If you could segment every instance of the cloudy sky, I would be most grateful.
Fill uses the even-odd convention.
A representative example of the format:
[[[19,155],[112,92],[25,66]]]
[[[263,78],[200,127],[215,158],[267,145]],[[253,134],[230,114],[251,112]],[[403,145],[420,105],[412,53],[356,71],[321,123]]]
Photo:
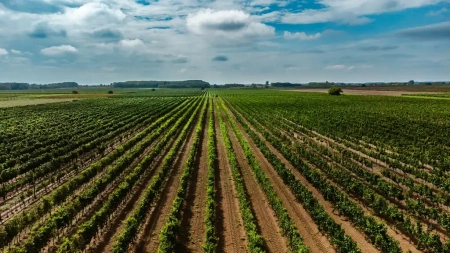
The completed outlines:
[[[9,81],[39,83],[66,81],[76,81],[82,84],[95,84],[129,80],[174,80],[201,79],[214,83],[285,81],[295,82],[326,81],[360,82],[371,81],[450,80],[450,0],[100,0],[0,0],[0,82]]]

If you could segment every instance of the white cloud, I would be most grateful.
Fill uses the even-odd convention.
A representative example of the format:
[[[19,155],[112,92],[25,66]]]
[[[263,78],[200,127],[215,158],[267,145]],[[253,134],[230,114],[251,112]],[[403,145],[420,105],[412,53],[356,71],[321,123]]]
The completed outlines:
[[[0,55],[7,55],[8,53],[8,51],[2,48],[0,48]]]
[[[23,51],[12,49],[10,50],[12,54],[19,55],[26,55],[30,56],[33,55],[33,54],[29,52]]]
[[[330,65],[325,68],[327,70],[345,70],[350,71],[356,69],[368,69],[373,67],[373,65],[363,65],[365,64],[359,65],[352,65],[348,66],[340,64],[338,65]]]
[[[134,49],[139,47],[143,47],[144,45],[143,41],[139,39],[124,39],[125,40],[121,40],[119,43],[120,46],[127,49]]]
[[[78,50],[74,47],[70,45],[61,45],[59,46],[54,46],[42,49],[41,52],[43,55],[50,56],[59,56],[67,54],[73,54],[78,52]]]
[[[330,65],[325,68],[327,70],[341,70],[346,68],[346,66],[344,65]]]
[[[112,22],[119,22],[125,19],[126,15],[118,8],[112,8],[104,3],[98,2],[90,2],[85,4],[78,8],[68,8],[65,13],[64,17],[75,24],[81,25],[86,24],[94,25],[103,24],[108,24]]]
[[[396,11],[412,8],[416,8],[435,4],[447,0],[316,0],[317,3],[325,7],[321,9],[307,9],[297,13],[288,13],[280,19],[285,23],[296,24],[307,24],[331,22],[338,22],[356,25],[371,22],[371,19],[364,16]]]
[[[221,36],[221,38],[230,38],[232,39],[246,37],[261,37],[274,35],[275,29],[262,23],[252,21],[251,15],[239,10],[234,10],[214,11],[210,9],[205,9],[193,14],[189,14],[186,20],[186,23],[188,30],[195,34],[214,37],[215,36]]]
[[[179,70],[179,73],[184,74],[182,73],[186,73],[187,69],[185,68],[183,68]]]
[[[286,31],[284,33],[284,38],[286,39],[293,40],[291,39],[309,40],[313,40],[318,39],[322,36],[320,35],[322,34],[318,33],[310,35],[308,35],[304,32],[297,32],[293,33]]]

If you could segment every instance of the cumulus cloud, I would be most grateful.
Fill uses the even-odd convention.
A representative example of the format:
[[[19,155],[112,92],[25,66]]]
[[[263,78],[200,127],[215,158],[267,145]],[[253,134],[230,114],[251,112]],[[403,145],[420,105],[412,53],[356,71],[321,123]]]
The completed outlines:
[[[119,47],[124,50],[128,51],[132,52],[130,51],[136,52],[141,50],[146,47],[143,41],[139,39],[123,39],[125,40],[121,40],[118,44]]]
[[[295,39],[304,40],[313,40],[318,39],[322,36],[320,35],[322,34],[318,33],[310,35],[308,35],[304,32],[297,32],[293,33],[286,31],[284,33],[284,38],[287,39],[291,40]]]
[[[33,55],[32,53],[28,52],[21,51],[19,50],[12,49],[10,50],[11,52],[12,53],[16,55]]]
[[[227,61],[230,59],[226,56],[222,55],[217,55],[219,56],[215,56],[212,60],[212,61],[216,61],[223,62]]]
[[[413,28],[406,29],[398,31],[397,35],[404,37],[416,39],[432,40],[435,39],[450,39],[450,22],[444,22],[442,23],[441,23],[430,25]]]
[[[88,24],[94,25],[114,23],[119,22],[125,19],[126,15],[118,8],[113,8],[104,3],[98,2],[89,2],[77,8],[69,8],[66,12],[64,16],[70,21],[75,24],[79,25]]]
[[[6,49],[0,48],[0,55],[7,55],[8,53],[8,51]]]
[[[251,16],[248,14],[240,10],[232,10],[214,11],[210,9],[205,9],[193,14],[189,14],[186,20],[188,30],[197,35],[214,36],[218,35],[224,38],[260,37],[273,35],[275,30],[273,27],[257,22],[252,21]]]
[[[59,56],[67,54],[74,54],[78,52],[78,50],[74,47],[70,45],[61,45],[59,46],[54,46],[42,49],[41,52],[43,55],[50,56]]]
[[[412,8],[416,8],[430,5],[445,1],[445,0],[376,0],[356,0],[317,0],[316,2],[325,7],[321,9],[307,9],[297,13],[288,13],[280,19],[285,23],[296,24],[307,24],[333,22],[337,22],[355,25],[364,24],[370,22],[372,20],[364,16],[369,15],[378,14]]]

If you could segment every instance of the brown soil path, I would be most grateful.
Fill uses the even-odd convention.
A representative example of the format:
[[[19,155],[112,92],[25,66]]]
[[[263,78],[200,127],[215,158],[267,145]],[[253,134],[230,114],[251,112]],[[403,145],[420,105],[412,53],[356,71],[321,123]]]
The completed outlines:
[[[84,207],[84,209],[77,213],[68,226],[67,226],[60,231],[56,240],[49,241],[47,245],[48,246],[42,249],[45,250],[50,249],[50,251],[55,250],[55,246],[60,244],[63,237],[61,236],[69,236],[77,230],[77,225],[83,222],[93,215],[98,208],[100,208],[102,204],[102,200],[112,193],[117,186],[122,182],[126,175],[130,173],[138,163],[142,160],[145,155],[149,153],[154,146],[158,143],[161,137],[159,137],[149,145],[138,157],[134,159],[132,163],[118,176],[98,195],[95,198],[88,206]],[[111,165],[107,166],[87,183],[86,183],[74,191],[72,195],[66,201],[59,205],[53,207],[52,213],[58,208],[62,205],[68,203],[79,193],[83,191],[88,187],[96,180],[107,172],[107,170]],[[19,244],[23,242],[23,238],[27,238],[32,231],[28,228],[23,231],[17,235],[16,238],[19,238]],[[49,219],[51,217],[51,213],[47,214],[37,222],[40,222],[45,219]]]
[[[433,228],[435,233],[445,242],[448,237],[448,232],[435,220],[431,220],[417,214],[409,212],[409,209],[405,200],[401,201],[393,198],[386,197],[389,202],[405,212],[419,219],[423,223],[424,229],[427,229],[425,224],[426,224]],[[319,145],[326,147],[330,152],[337,153],[340,152],[329,144],[337,145],[357,154],[363,156],[361,152],[348,148],[342,144],[328,137],[324,140],[311,137],[303,133],[295,132],[293,136],[280,129],[288,138],[295,139],[302,144],[301,137],[308,139]],[[403,245],[407,245],[411,244],[406,241],[407,236],[403,234],[402,236],[398,235],[394,228],[394,224],[380,220],[377,216],[374,211],[369,211],[370,208],[367,207],[367,203],[363,203],[358,197],[351,198],[358,203],[368,213],[379,221],[387,225],[389,235],[399,241]],[[392,183],[392,180],[384,176],[381,172],[382,168],[375,164],[374,164],[373,168],[369,168],[352,159],[350,159],[352,163],[368,171],[368,172],[378,174],[381,178],[383,180],[388,183]],[[378,191],[360,177],[353,172],[348,170],[344,166],[328,157],[324,156],[323,159],[328,160],[333,164],[347,171],[355,180],[359,180],[366,185],[376,191]],[[426,207],[433,207],[432,203],[427,198],[416,193],[413,193],[415,199],[419,199],[423,200]],[[396,184],[406,192],[410,188],[402,184]],[[385,168],[396,173],[400,176],[402,176],[396,169]],[[449,212],[440,206],[438,208],[439,212]],[[321,135],[313,131],[309,131],[317,136]],[[337,184],[333,184],[335,185],[345,191],[345,189]],[[413,220],[412,223],[418,225]]]
[[[215,180],[219,182],[219,187],[217,188],[218,204],[218,217],[219,221],[217,230],[219,239],[218,252],[226,253],[249,252],[247,239],[242,219],[240,212],[238,199],[231,173],[231,169],[227,158],[225,146],[222,134],[220,128],[218,111],[215,112],[215,130],[217,138],[217,146],[219,166]]]
[[[239,128],[250,145],[259,164],[266,174],[275,190],[277,191],[279,197],[282,201],[284,206],[295,223],[298,230],[304,240],[305,244],[309,247],[312,253],[330,252],[331,253],[336,251],[327,238],[327,236],[322,234],[314,221],[308,213],[296,199],[294,195],[284,183],[268,160],[264,156],[245,131],[240,123],[236,121]]]
[[[156,252],[159,244],[159,234],[166,221],[167,217],[169,214],[180,183],[180,178],[186,161],[191,147],[192,147],[195,124],[193,123],[189,133],[177,157],[176,161],[172,170],[169,174],[169,178],[166,182],[158,200],[153,208],[148,212],[151,212],[147,219],[138,236],[136,241],[139,243],[130,249],[130,252]]]
[[[154,161],[146,170],[143,177],[139,181],[138,185],[137,185],[135,190],[131,193],[132,195],[126,202],[119,207],[120,210],[115,215],[111,220],[108,225],[104,228],[96,238],[90,247],[86,252],[111,252],[116,238],[115,236],[121,233],[125,226],[124,221],[131,215],[133,210],[139,205],[140,201],[139,201],[142,197],[148,184],[150,183],[153,176],[157,172],[157,168],[161,165],[163,158],[169,150],[173,143],[169,143],[164,151],[156,157]]]
[[[204,222],[206,210],[206,196],[207,184],[208,164],[207,162],[208,158],[207,154],[208,150],[207,141],[208,143],[208,121],[210,116],[208,112],[205,118],[201,140],[201,146],[196,159],[196,165],[191,177],[188,193],[183,213],[182,226],[183,229],[181,239],[184,245],[182,247],[184,252],[202,252],[202,247],[205,237],[205,231],[206,227]]]
[[[289,251],[287,247],[287,240],[282,236],[282,232],[278,225],[276,216],[269,203],[264,193],[260,187],[254,176],[246,158],[243,150],[225,115],[223,113],[224,121],[228,123],[227,129],[228,127],[229,134],[237,160],[241,168],[241,171],[245,186],[256,218],[262,235],[266,242],[269,252],[280,253]]]
[[[378,217],[373,211],[368,209],[359,199],[355,198],[350,198],[354,201],[359,204],[359,205],[364,211],[365,215],[369,215],[376,219],[377,221],[386,225],[387,230],[387,234],[397,241],[398,241],[401,249],[405,252],[422,252],[414,247],[414,243],[410,241],[409,237],[397,231],[393,225],[387,223],[383,220]],[[346,147],[342,144],[334,141],[330,138],[322,135],[314,131],[309,131],[314,135],[325,140],[313,138],[305,134],[294,131],[292,136],[281,129],[279,129],[283,134],[291,139],[296,139],[300,144],[304,144],[301,138],[309,139],[314,141],[318,144],[328,148],[329,149],[334,152],[338,152],[332,148],[326,141],[330,141],[330,142],[344,148]],[[333,185],[339,188],[344,191],[346,190],[340,186],[331,181],[328,181]],[[349,151],[354,151],[350,149]],[[355,174],[350,172],[348,173]]]
[[[266,145],[272,152],[275,155],[285,164],[287,168],[291,170],[296,178],[298,180],[310,190],[315,198],[317,198],[318,202],[323,206],[325,210],[336,223],[341,225],[347,235],[351,237],[357,244],[359,248],[363,250],[364,253],[379,252],[371,243],[367,241],[363,233],[356,229],[349,221],[338,215],[333,213],[334,205],[324,199],[321,193],[304,178],[300,172],[295,169],[295,167],[290,164],[269,142],[265,141]]]
[[[402,234],[397,231],[384,221],[377,217],[375,213],[367,208],[365,206],[359,199],[351,198],[354,201],[359,204],[360,207],[364,210],[365,214],[365,215],[369,215],[375,218],[378,222],[383,223],[386,225],[387,229],[387,234],[400,243],[399,244],[399,245],[403,252],[422,252],[417,249],[416,249],[414,245],[406,235]],[[346,189],[344,189],[339,185],[331,181],[329,181],[331,184],[339,188],[344,191]],[[303,134],[297,133],[297,134],[301,135],[305,138],[311,138]],[[329,147],[329,145],[322,143],[318,143],[320,144]],[[298,139],[296,140],[300,143],[303,143]],[[296,137],[290,137],[291,139],[293,138],[297,138],[298,136]]]

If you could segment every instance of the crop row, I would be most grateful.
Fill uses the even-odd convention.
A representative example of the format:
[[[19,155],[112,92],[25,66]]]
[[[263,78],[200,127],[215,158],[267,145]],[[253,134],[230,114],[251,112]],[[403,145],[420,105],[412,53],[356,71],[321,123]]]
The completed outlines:
[[[200,109],[200,103],[191,115],[188,121],[184,126],[179,136],[175,141],[173,145],[165,157],[162,164],[161,168],[157,174],[151,181],[137,207],[133,210],[131,215],[124,221],[125,227],[123,231],[119,234],[115,240],[112,252],[115,253],[123,253],[128,252],[129,244],[134,241],[141,227],[149,213],[149,209],[158,196],[162,189],[163,184],[166,180],[169,173],[173,169],[173,164],[179,152],[177,152],[180,148],[188,133],[192,123],[196,117],[197,113]]]
[[[243,149],[248,162],[260,186],[267,198],[278,219],[279,225],[283,233],[288,239],[288,245],[293,252],[309,252],[309,248],[304,243],[303,239],[298,231],[294,222],[283,205],[282,201],[279,198],[269,179],[261,168],[254,155],[252,149],[241,133],[233,119],[228,112],[224,104],[222,103],[223,109],[227,115],[232,129],[236,135],[240,144]]]
[[[4,224],[0,233],[0,242],[2,246],[7,245],[21,230],[30,225],[52,210],[56,206],[64,202],[77,189],[81,186],[87,183],[98,174],[117,159],[114,165],[109,167],[106,171],[112,176],[108,178],[113,180],[112,173],[119,174],[136,158],[144,151],[148,144],[152,143],[165,129],[174,119],[172,116],[166,115],[157,120],[143,131],[117,148],[107,156],[92,164],[86,169],[56,189],[48,196],[42,198],[33,208],[25,210],[19,215],[17,215]],[[96,182],[106,188],[107,182],[104,177],[103,178],[98,177]],[[40,226],[39,223],[32,231],[38,231]],[[58,213],[67,210],[64,208],[60,208]],[[97,195],[91,195],[90,200]],[[175,116],[183,111],[180,110]],[[93,186],[95,183],[91,183]]]
[[[208,158],[207,163],[208,167],[207,182],[207,196],[206,205],[205,220],[204,218],[206,229],[205,238],[205,242],[203,246],[203,250],[208,253],[212,253],[216,252],[218,240],[216,233],[217,214],[216,213],[216,191],[215,186],[216,182],[215,173],[216,175],[217,151],[216,143],[215,122],[215,114],[212,100],[209,105],[209,116],[210,114],[208,125],[208,139],[207,146]]]
[[[188,114],[183,114],[164,136],[156,146],[152,148],[151,152],[144,157],[131,173],[127,175],[123,181],[119,185],[106,199],[103,205],[91,218],[80,225],[76,233],[68,239],[59,247],[58,251],[62,253],[65,252],[75,252],[83,250],[84,248],[97,233],[100,229],[106,225],[108,219],[116,210],[132,191],[137,184],[142,174],[167,145],[167,144],[173,137],[176,132],[187,119]]]
[[[194,134],[193,141],[191,148],[184,166],[184,169],[180,179],[180,184],[177,190],[176,196],[173,202],[172,207],[168,216],[165,224],[160,233],[160,242],[158,248],[158,253],[163,253],[174,252],[180,234],[182,229],[181,224],[182,207],[186,200],[187,195],[187,191],[193,170],[195,169],[195,159],[201,145],[201,140],[200,140],[203,129],[205,113],[207,112],[207,98],[206,100],[200,114]]]
[[[236,159],[227,128],[225,123],[220,112],[220,108],[218,104],[216,104],[216,111],[219,115],[219,121],[221,132],[224,142],[226,150],[229,165],[230,165],[235,187],[237,192],[237,196],[239,201],[240,210],[246,233],[247,233],[248,245],[251,252],[267,252],[267,246],[265,242],[263,237],[259,233],[256,219],[253,213],[249,199],[246,190],[244,183],[244,180],[241,173],[241,169]]]

